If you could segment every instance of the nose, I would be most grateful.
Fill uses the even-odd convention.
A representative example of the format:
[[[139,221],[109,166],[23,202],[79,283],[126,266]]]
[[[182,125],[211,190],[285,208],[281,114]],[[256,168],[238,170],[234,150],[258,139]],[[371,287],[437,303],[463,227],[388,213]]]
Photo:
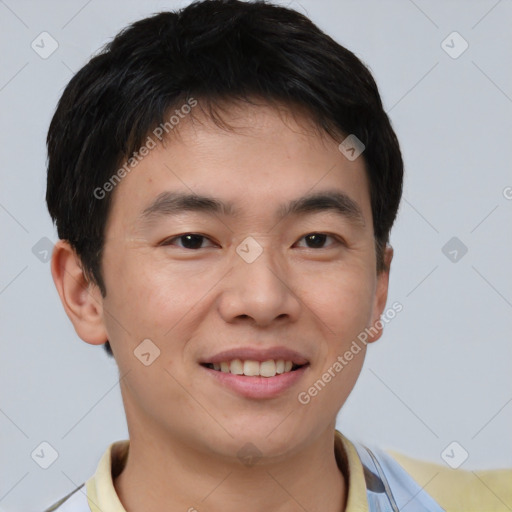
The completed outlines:
[[[266,247],[257,259],[249,263],[237,255],[234,256],[233,268],[223,280],[223,289],[218,299],[218,308],[223,319],[229,323],[244,321],[251,321],[258,326],[267,326],[275,322],[294,322],[299,318],[301,307],[301,302],[295,292],[292,273],[287,270],[286,265],[277,263],[277,258],[273,256],[270,248]]]

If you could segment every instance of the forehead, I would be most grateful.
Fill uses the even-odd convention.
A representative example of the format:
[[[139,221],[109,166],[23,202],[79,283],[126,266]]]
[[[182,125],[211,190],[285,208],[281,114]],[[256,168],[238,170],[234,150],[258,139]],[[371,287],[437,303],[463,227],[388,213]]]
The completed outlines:
[[[334,140],[317,128],[310,119],[300,113],[265,105],[238,104],[222,109],[222,120],[227,126],[219,126],[198,109],[193,115],[181,117],[178,124],[162,142],[150,133],[152,148],[120,182],[114,191],[111,215],[129,218],[141,213],[164,192],[177,192],[212,197],[233,205],[239,215],[265,215],[272,204],[282,212],[284,204],[308,193],[328,189],[344,192],[361,207],[365,217],[369,214],[369,191],[363,157],[350,162],[338,149],[339,141]]]

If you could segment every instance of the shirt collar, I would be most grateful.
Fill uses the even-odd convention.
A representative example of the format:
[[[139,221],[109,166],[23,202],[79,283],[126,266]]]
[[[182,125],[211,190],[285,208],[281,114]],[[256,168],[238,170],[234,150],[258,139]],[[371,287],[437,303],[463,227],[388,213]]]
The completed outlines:
[[[126,512],[115,490],[113,482],[116,476],[120,474],[126,464],[130,441],[125,439],[113,443],[107,448],[99,462],[96,472],[86,483],[88,501],[92,512]],[[364,477],[363,467],[354,445],[338,431],[335,431],[335,440],[334,444],[336,460],[340,469],[348,482],[347,504],[344,512],[369,512],[366,495],[366,485]]]

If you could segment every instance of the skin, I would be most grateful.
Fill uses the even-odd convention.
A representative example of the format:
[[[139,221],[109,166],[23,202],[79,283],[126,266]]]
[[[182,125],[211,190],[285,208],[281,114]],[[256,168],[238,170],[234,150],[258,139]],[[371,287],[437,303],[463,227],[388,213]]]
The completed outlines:
[[[378,321],[386,303],[392,250],[388,245],[385,255],[386,270],[377,273],[369,188],[362,156],[351,162],[338,150],[338,142],[316,131],[306,117],[292,116],[271,106],[231,105],[222,115],[235,129],[223,130],[198,114],[181,122],[178,135],[157,146],[116,188],[107,225],[102,267],[107,293],[103,298],[97,286],[85,279],[76,255],[65,240],[56,244],[52,261],[52,274],[64,306],[79,336],[90,345],[110,341],[121,377],[120,383],[130,436],[130,452],[125,470],[113,482],[126,511],[159,510],[262,511],[339,511],[345,508],[347,483],[334,459],[333,434],[337,414],[357,381],[364,359],[366,346],[305,406],[296,399],[299,392],[307,390],[349,347],[358,334]],[[266,348],[281,345],[305,354],[310,364],[298,382],[273,399],[248,399],[221,385],[198,362],[221,351],[238,347]],[[196,192],[232,202],[239,210],[236,216],[183,212],[178,216],[160,216],[151,226],[140,221],[141,212],[163,191]],[[275,212],[280,204],[310,192],[332,189],[344,192],[360,207],[365,221],[357,224],[329,210],[276,220]],[[264,250],[253,263],[247,264],[235,250],[247,236],[252,236]],[[147,337],[159,348],[161,355],[146,367],[133,352]],[[236,454],[248,442],[256,447],[262,458],[253,466],[244,466]],[[182,238],[172,238],[187,233],[199,233],[206,236],[200,249],[186,249]],[[321,248],[309,246],[305,237],[312,233],[329,233]],[[368,338],[373,343],[382,332]],[[160,243],[172,239],[169,246]]]

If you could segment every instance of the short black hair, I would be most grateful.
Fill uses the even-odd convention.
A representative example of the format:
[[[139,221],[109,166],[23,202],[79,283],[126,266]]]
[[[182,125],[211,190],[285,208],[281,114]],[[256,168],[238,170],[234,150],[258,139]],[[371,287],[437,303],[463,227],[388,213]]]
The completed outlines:
[[[383,254],[397,213],[402,192],[403,162],[397,138],[383,107],[376,84],[369,70],[354,54],[333,40],[304,15],[294,10],[263,1],[206,0],[194,2],[177,12],[162,12],[136,22],[124,29],[72,77],[60,98],[47,135],[48,163],[46,200],[51,217],[56,224],[59,238],[68,241],[78,255],[86,278],[97,285],[104,297],[107,293],[102,276],[101,263],[105,227],[110,207],[113,187],[105,187],[120,165],[132,156],[155,128],[165,122],[169,112],[197,98],[215,121],[220,116],[215,108],[226,102],[260,100],[305,111],[316,126],[334,138],[353,134],[366,146],[363,155],[369,182],[378,272],[384,269]],[[108,354],[113,355],[108,340],[104,347]]]

